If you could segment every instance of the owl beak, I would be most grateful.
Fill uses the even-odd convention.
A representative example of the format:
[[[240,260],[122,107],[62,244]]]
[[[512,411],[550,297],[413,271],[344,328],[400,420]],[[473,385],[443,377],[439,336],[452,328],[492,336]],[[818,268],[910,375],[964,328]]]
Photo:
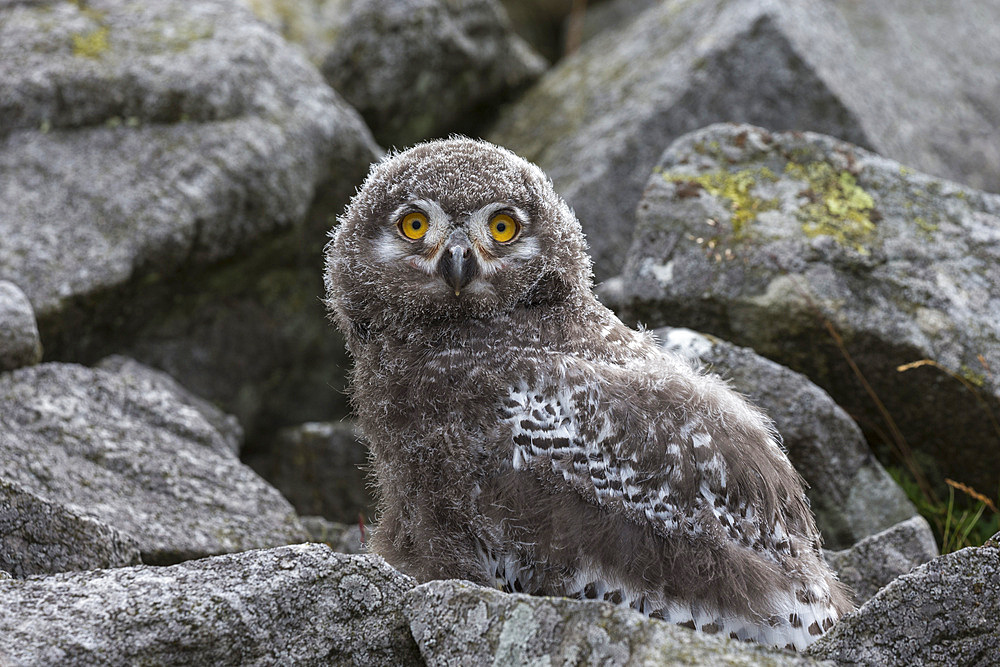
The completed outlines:
[[[479,273],[478,266],[468,238],[462,233],[456,232],[447,241],[444,253],[438,264],[438,270],[444,280],[452,289],[456,297],[460,295],[461,290],[471,282]]]

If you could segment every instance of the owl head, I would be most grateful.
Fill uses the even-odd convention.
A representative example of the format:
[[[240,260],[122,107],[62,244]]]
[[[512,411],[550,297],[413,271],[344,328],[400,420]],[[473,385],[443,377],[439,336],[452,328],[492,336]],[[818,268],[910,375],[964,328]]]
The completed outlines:
[[[492,317],[521,306],[532,307],[567,300],[573,293],[589,292],[592,278],[591,263],[579,222],[539,168],[507,150],[483,141],[455,138],[419,144],[403,152],[388,155],[374,167],[338,222],[326,251],[327,304],[339,327],[350,335],[431,322]]]

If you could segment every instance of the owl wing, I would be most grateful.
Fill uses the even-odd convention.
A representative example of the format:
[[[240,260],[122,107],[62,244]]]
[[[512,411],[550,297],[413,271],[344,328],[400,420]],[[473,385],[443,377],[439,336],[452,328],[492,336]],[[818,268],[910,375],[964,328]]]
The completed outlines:
[[[529,474],[548,489],[549,497],[577,497],[603,511],[596,513],[579,512],[590,524],[578,527],[576,533],[599,535],[607,542],[627,533],[609,528],[615,516],[663,538],[644,574],[626,585],[630,556],[622,553],[578,570],[563,594],[613,587],[621,590],[625,602],[648,613],[703,629],[721,629],[735,637],[802,647],[828,628],[850,603],[830,598],[837,585],[821,559],[818,535],[798,476],[780,448],[767,418],[717,378],[698,374],[679,359],[663,358],[624,366],[576,360],[534,364],[534,368],[558,367],[561,371],[547,378],[538,375],[511,388],[500,411],[513,443],[511,464],[516,474]],[[595,555],[603,551],[596,537],[584,551]],[[660,581],[659,590],[645,587],[644,581]],[[672,592],[662,594],[664,582]]]
[[[813,532],[799,479],[781,449],[766,418],[718,379],[693,372],[681,361],[666,360],[629,367],[585,363],[561,364],[566,371],[556,378],[519,383],[503,403],[502,413],[514,443],[512,464],[515,469],[531,471],[557,488],[571,488],[588,502],[620,514],[669,538],[681,533],[787,551],[789,528],[800,534]]]

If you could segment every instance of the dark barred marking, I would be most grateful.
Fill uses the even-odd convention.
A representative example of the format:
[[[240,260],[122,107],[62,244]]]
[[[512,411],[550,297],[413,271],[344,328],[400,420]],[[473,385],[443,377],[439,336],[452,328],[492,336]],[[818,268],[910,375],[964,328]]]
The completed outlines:
[[[597,599],[597,594],[596,587],[594,582],[591,582],[585,585],[584,592],[584,596],[588,599]]]
[[[679,626],[688,628],[692,630],[695,630],[696,628],[695,624],[693,620],[689,620],[682,623],[678,623]]]
[[[826,631],[830,629],[833,625],[834,624],[832,619],[828,617],[823,620],[823,630]]]
[[[808,628],[809,634],[815,636],[821,635],[823,631],[822,630],[819,625],[815,620]]]
[[[789,616],[789,622],[793,628],[800,628],[802,624],[802,621],[797,613],[791,613]]]
[[[616,604],[621,604],[623,600],[623,593],[619,590],[612,591],[606,592],[604,596],[604,600]]]
[[[710,634],[714,634],[718,633],[721,629],[720,625],[714,622],[705,624],[701,627],[701,631]]]
[[[648,617],[656,619],[661,620],[666,620],[664,613],[662,609],[648,613]]]
[[[531,445],[531,438],[526,434],[522,434],[515,435],[514,442],[519,446],[527,448]]]

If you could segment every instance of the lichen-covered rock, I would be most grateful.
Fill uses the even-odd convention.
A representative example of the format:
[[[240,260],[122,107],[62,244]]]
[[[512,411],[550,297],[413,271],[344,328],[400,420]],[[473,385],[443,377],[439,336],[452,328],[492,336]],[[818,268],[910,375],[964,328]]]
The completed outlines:
[[[986,491],[1000,484],[1000,434],[993,417],[1000,413],[1000,203],[1000,198],[915,172],[895,162],[826,136],[809,133],[771,133],[751,126],[715,125],[682,137],[668,149],[650,179],[638,211],[638,227],[617,294],[619,313],[629,321],[693,328],[742,345],[810,377],[856,419],[874,446],[912,449],[918,463],[933,462],[927,469]]]
[[[31,305],[24,293],[14,284],[8,281],[0,280],[0,372],[38,363],[42,357],[42,348],[36,321]]]
[[[917,511],[903,491],[874,458],[857,425],[825,392],[802,375],[762,357],[751,350],[685,329],[662,328],[653,332],[665,348],[681,354],[729,380],[734,389],[746,395],[770,416],[781,436],[791,462],[808,484],[807,493],[827,548],[843,548],[916,515]]]
[[[603,279],[618,273],[630,241],[634,210],[650,171],[667,144],[681,134],[718,121],[747,121],[773,130],[806,129],[837,136],[925,170],[991,190],[1000,190],[1000,148],[995,119],[1000,111],[1000,90],[994,73],[1000,69],[1000,4],[977,3],[966,11],[942,13],[934,0],[894,0],[876,3],[833,3],[820,0],[715,0],[696,2],[669,0],[654,5],[620,27],[602,32],[549,72],[501,117],[488,139],[508,147],[543,167],[578,214],[595,256],[597,277]]]
[[[367,450],[360,440],[360,433],[354,424],[349,422],[329,423],[312,422],[281,430],[267,445],[247,454],[245,461],[280,491],[292,504],[300,515],[317,515],[345,523],[357,523],[360,514],[370,515],[374,504],[366,486]]]
[[[51,574],[59,572],[128,566],[140,563],[139,547],[134,540],[108,525],[46,500],[16,484],[0,478],[0,569],[20,578],[38,574]]]
[[[535,80],[544,69],[544,61],[513,31],[501,6],[494,0],[355,0],[322,67],[326,80],[360,111],[381,144],[401,148],[420,140],[456,131],[469,132],[475,128],[474,120],[495,111],[513,92]]]
[[[232,444],[200,411],[172,393],[169,387],[125,364],[115,372],[70,364],[50,363],[17,370],[0,376],[0,476],[75,512],[98,519],[135,539],[146,563],[163,564],[206,555],[303,541],[305,534],[289,503],[234,456]]]
[[[332,402],[322,389],[338,384],[343,344],[330,334],[316,296],[323,291],[314,259],[323,246],[331,212],[338,212],[379,152],[360,116],[331,90],[317,70],[279,35],[229,0],[166,1],[107,0],[85,3],[45,1],[0,6],[0,174],[0,277],[17,281],[34,306],[48,357],[90,363],[114,351],[124,351],[171,373],[187,387],[237,413],[253,429],[257,413],[314,412],[298,420],[331,416],[318,407]]]
[[[189,665],[299,664],[407,665],[419,663],[419,655],[401,612],[403,593],[414,585],[413,580],[393,570],[378,557],[334,554],[324,545],[307,544],[207,558],[163,568],[144,566],[50,576],[0,584],[0,664]]]
[[[856,605],[864,603],[894,579],[937,557],[939,552],[930,525],[923,517],[915,516],[875,535],[867,537],[848,549],[840,551],[825,551],[824,556],[832,568],[837,572],[839,579],[854,591]]]
[[[996,665],[1000,633],[1000,547],[985,546],[980,548],[971,547],[939,557],[896,579],[855,612],[843,618],[831,631],[806,650],[809,655],[843,664],[894,665],[932,664],[947,665]]]
[[[430,666],[550,664],[554,665],[597,664],[620,665],[812,665],[814,661],[793,654],[690,630],[647,617],[633,610],[602,602],[508,594],[462,581],[446,580],[423,584],[406,593],[404,612],[424,660]]]
[[[170,414],[177,404],[196,410],[205,421],[221,435],[229,450],[234,454],[239,454],[243,438],[243,431],[237,419],[231,415],[225,413],[212,404],[187,390],[167,374],[148,367],[131,358],[120,355],[112,355],[100,361],[95,367],[128,379],[135,387],[135,393],[143,396],[146,401],[158,400],[159,410],[147,412],[147,423],[152,424],[157,415]]]

